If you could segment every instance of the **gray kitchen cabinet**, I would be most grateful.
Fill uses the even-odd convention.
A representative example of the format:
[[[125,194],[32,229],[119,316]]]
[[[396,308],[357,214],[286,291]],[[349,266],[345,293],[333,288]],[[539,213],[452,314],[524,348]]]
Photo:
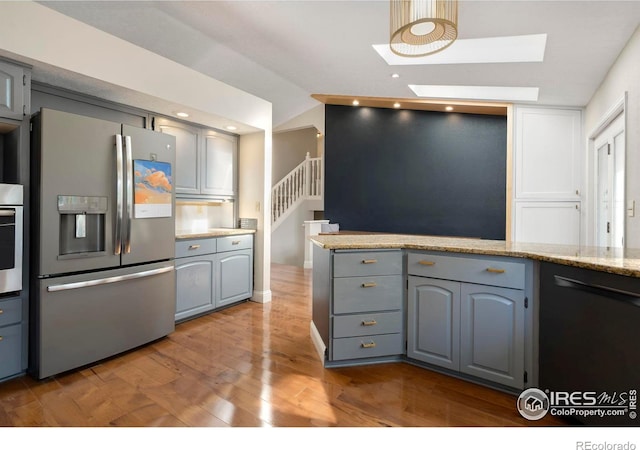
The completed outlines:
[[[175,321],[180,321],[186,318],[204,313],[215,308],[215,263],[216,265],[215,255],[207,255],[176,259],[176,284],[177,288]]]
[[[0,117],[22,120],[24,116],[30,115],[31,110],[31,102],[30,98],[31,86],[31,72],[29,68],[6,61],[0,60],[0,91]]]
[[[221,237],[210,237],[180,240],[176,242],[176,312],[175,321],[182,321],[252,297],[253,285],[253,234],[244,234]]]
[[[404,339],[402,313],[403,309],[403,300],[402,251],[362,251],[360,252],[334,252],[333,257],[332,286],[330,314],[330,342],[329,361],[336,361],[404,355]]]
[[[408,276],[407,357],[521,390],[525,383],[525,308],[527,300],[525,294],[525,264],[508,258],[409,252],[407,264]]]
[[[176,165],[175,176],[176,196],[189,198],[196,197],[222,197],[226,198],[235,196],[236,190],[237,146],[237,137],[210,129],[164,118],[155,118],[155,128],[164,133],[170,134],[176,137]]]
[[[230,236],[218,238],[218,250],[216,271],[218,291],[216,307],[221,307],[250,298],[253,290],[253,234]]]
[[[204,137],[204,149],[202,157],[202,169],[201,176],[202,180],[201,193],[209,195],[222,196],[232,196],[235,194],[237,158],[237,137],[215,132],[207,132]]]
[[[176,310],[175,321],[181,321],[210,311],[216,308],[216,260],[217,240],[213,238],[178,240],[175,249],[176,258],[175,262],[176,276]]]
[[[408,280],[407,345],[407,357],[453,370],[458,371],[460,367],[460,283],[451,281],[409,276]]]
[[[460,347],[460,371],[464,373],[505,385],[522,389],[525,357],[524,329],[525,321],[525,295],[523,290],[519,290],[462,283],[461,288]]]
[[[199,142],[199,129],[176,121],[172,121],[165,119],[157,119],[156,127],[160,132],[169,134],[176,137],[176,162],[174,179],[176,195],[181,194],[190,194],[192,195],[200,193],[200,182],[201,178],[199,161],[200,157]]]
[[[26,341],[25,337],[24,328],[26,325],[23,320],[23,305],[21,297],[11,297],[6,299],[0,300],[0,380],[20,374],[27,368],[23,356],[23,350]]]

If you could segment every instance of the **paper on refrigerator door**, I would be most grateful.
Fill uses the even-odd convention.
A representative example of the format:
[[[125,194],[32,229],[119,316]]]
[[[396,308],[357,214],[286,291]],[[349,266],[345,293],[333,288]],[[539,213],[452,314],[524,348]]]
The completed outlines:
[[[138,160],[134,160],[134,215],[135,219],[142,218],[172,217],[172,193],[173,185],[171,167],[170,163],[156,161]]]

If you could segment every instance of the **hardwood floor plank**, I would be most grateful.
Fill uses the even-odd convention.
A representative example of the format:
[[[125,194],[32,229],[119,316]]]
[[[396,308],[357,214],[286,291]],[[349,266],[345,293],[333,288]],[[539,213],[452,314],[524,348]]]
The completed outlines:
[[[549,416],[535,423],[522,419],[515,408],[515,396],[405,363],[396,363],[325,369],[310,338],[311,302],[311,270],[274,264],[272,268],[273,302],[265,304],[246,302],[177,325],[174,333],[150,344],[91,366],[39,381],[26,376],[0,384],[0,426],[36,426],[215,427],[391,427],[566,425],[560,420]]]

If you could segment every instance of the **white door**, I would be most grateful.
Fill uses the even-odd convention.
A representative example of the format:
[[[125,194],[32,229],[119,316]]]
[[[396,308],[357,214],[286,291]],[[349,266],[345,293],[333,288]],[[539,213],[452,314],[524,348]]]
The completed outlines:
[[[620,115],[595,139],[596,157],[596,197],[597,201],[596,208],[596,246],[624,248],[625,208],[625,142],[624,115]]]

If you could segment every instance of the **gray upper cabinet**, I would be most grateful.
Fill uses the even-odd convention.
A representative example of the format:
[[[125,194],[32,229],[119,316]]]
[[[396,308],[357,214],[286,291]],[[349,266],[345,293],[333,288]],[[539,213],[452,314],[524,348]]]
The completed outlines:
[[[234,197],[236,190],[237,145],[237,137],[206,128],[188,124],[164,118],[157,118],[155,128],[161,132],[171,134],[176,137],[176,172],[175,176],[176,194],[179,197],[205,196],[210,197]]]
[[[176,137],[176,167],[174,179],[176,194],[200,194],[200,165],[198,164],[200,152],[198,147],[199,141],[199,129],[177,122],[170,121],[165,119],[158,119],[156,126],[160,132],[169,134]]]
[[[235,183],[236,185],[235,169],[237,166],[237,141],[236,137],[219,133],[207,133],[204,137],[204,148],[202,170],[202,193],[210,195],[231,196],[235,195]]]
[[[0,61],[0,117],[22,120],[21,119],[25,116],[30,114],[30,109],[31,73],[30,69],[4,61]]]

